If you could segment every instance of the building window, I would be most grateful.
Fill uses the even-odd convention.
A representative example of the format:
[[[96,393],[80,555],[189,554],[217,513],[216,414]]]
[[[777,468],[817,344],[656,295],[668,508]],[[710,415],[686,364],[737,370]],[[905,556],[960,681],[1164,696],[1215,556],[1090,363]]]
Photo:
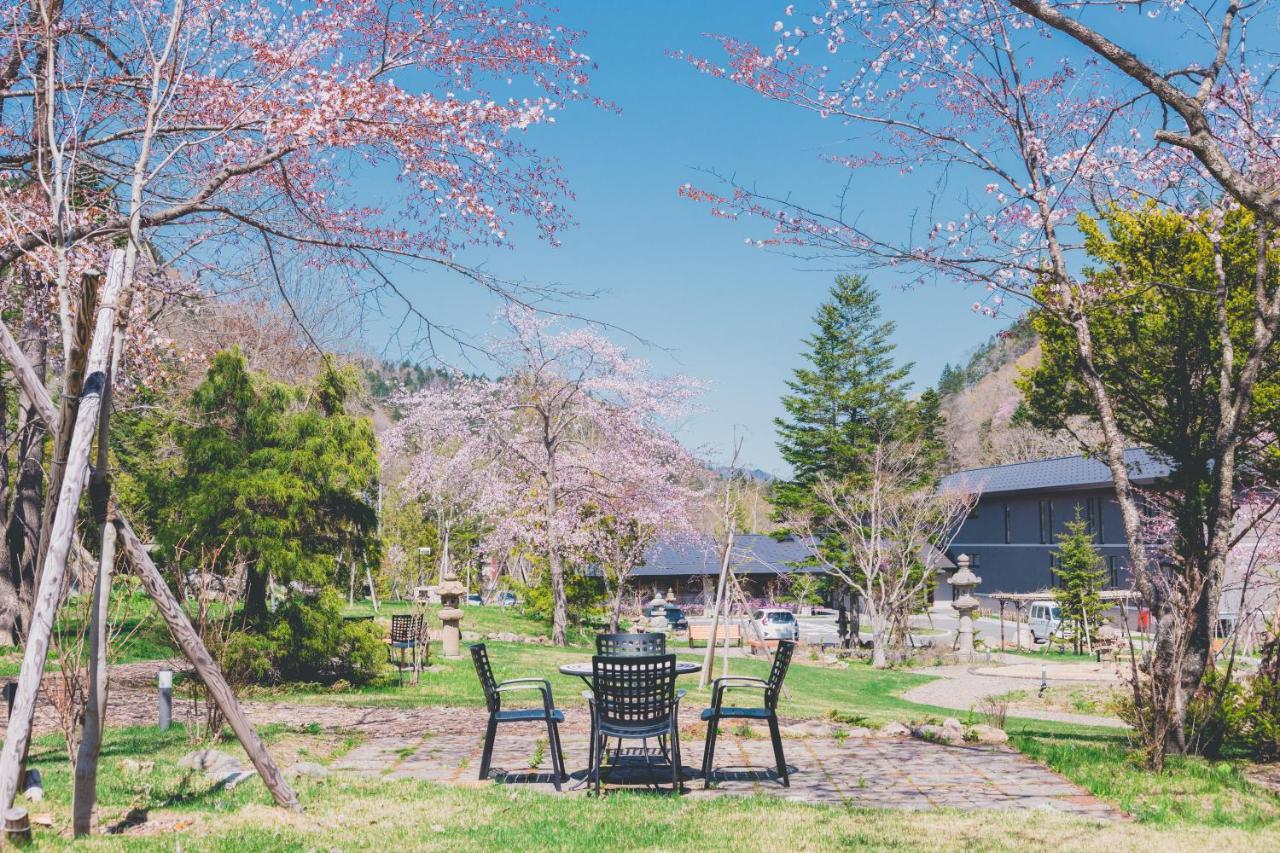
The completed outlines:
[[[1060,567],[1060,561],[1058,555],[1050,555],[1050,562],[1049,570],[1050,578],[1050,588],[1058,588],[1060,585],[1059,571]]]
[[[1105,559],[1108,572],[1109,586],[1110,589],[1120,589],[1120,581],[1118,559],[1116,556],[1109,556]]]
[[[1097,501],[1096,541],[1099,545],[1104,543],[1104,536],[1103,523],[1105,504],[1105,499],[1100,497]]]
[[[1004,544],[1011,544],[1011,508],[1010,504],[1006,502],[1003,506],[1004,536]]]
[[[1054,544],[1054,523],[1053,504],[1052,500],[1039,501],[1038,507],[1039,521],[1039,538],[1040,544]]]

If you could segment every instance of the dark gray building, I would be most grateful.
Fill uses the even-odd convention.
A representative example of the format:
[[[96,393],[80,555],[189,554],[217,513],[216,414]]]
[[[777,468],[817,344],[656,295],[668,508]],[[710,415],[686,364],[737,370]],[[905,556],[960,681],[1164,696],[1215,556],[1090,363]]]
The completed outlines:
[[[952,559],[963,553],[969,555],[982,582],[977,594],[1000,592],[1032,592],[1052,587],[1056,537],[1065,532],[1065,523],[1074,519],[1077,508],[1088,524],[1108,567],[1108,588],[1128,589],[1127,552],[1123,527],[1108,467],[1100,461],[1082,456],[1071,456],[963,471],[943,478],[942,485],[980,491],[979,500],[958,533],[949,552]],[[1168,474],[1170,468],[1143,449],[1131,449],[1125,454],[1133,482],[1144,486]]]

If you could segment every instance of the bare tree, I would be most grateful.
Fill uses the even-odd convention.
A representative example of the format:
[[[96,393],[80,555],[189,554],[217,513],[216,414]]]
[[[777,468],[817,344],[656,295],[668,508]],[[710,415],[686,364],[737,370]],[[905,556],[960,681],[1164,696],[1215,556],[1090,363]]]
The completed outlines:
[[[944,552],[977,496],[963,491],[935,490],[921,485],[922,461],[920,449],[912,444],[879,442],[871,451],[869,478],[840,481],[819,479],[812,490],[824,522],[821,528],[815,525],[813,512],[797,512],[788,517],[788,524],[799,533],[815,560],[857,593],[871,627],[874,667],[885,668],[905,635],[896,629],[928,592],[936,569],[933,555]]]

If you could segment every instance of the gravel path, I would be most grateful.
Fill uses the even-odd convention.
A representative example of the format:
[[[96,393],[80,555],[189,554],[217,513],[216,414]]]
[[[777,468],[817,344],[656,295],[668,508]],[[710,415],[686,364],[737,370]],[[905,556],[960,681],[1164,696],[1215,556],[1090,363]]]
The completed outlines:
[[[908,690],[900,696],[908,701],[965,711],[978,708],[985,697],[1020,690],[1036,690],[1040,685],[1039,665],[1017,657],[1006,657],[1010,665],[953,665],[928,669],[928,674],[938,676],[937,680]],[[1084,725],[1118,728],[1127,728],[1126,724],[1112,716],[1086,715],[1042,709],[1010,708],[1010,716]],[[1047,681],[1050,686],[1066,686],[1088,682],[1110,683],[1115,681],[1114,673],[1098,670],[1092,665],[1053,664]]]

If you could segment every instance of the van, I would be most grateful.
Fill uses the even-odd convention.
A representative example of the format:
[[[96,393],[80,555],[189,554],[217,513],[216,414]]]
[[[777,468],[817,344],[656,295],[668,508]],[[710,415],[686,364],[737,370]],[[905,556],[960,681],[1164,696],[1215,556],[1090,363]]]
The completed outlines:
[[[1029,613],[1028,626],[1033,638],[1036,643],[1047,642],[1050,637],[1060,632],[1062,621],[1061,609],[1057,603],[1047,600],[1032,601]]]

